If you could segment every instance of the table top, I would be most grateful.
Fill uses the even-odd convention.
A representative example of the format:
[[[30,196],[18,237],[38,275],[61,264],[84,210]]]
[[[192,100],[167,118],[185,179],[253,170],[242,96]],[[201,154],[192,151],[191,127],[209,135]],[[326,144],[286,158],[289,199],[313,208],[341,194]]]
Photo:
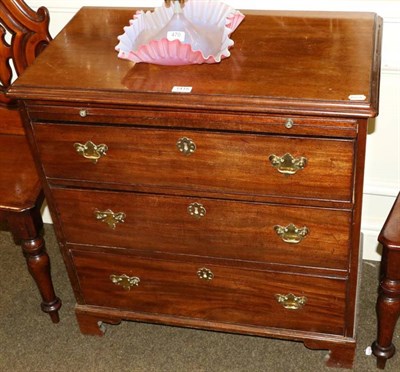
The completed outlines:
[[[163,66],[141,63],[136,64],[118,58],[114,47],[118,44],[117,36],[122,34],[136,10],[131,8],[111,8],[83,7],[22,76],[11,87],[9,95],[16,98],[111,104],[122,104],[161,107],[172,109],[198,109],[268,113],[284,113],[363,117],[374,117],[378,110],[381,35],[382,19],[373,13],[335,12],[310,12],[242,11],[247,16],[231,37],[235,43],[231,50],[231,56],[218,64],[181,66]],[[189,94],[170,92],[174,86],[191,86],[193,91]]]

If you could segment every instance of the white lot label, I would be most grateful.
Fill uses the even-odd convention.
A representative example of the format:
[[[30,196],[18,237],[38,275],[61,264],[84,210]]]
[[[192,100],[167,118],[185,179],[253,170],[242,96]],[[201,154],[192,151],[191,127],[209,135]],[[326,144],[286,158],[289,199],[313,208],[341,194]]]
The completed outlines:
[[[354,101],[352,100],[362,101],[366,100],[366,96],[364,95],[349,95],[349,100],[350,100]]]
[[[182,42],[184,42],[185,36],[185,32],[181,31],[171,31],[167,32],[167,40],[170,41],[178,40]]]
[[[188,86],[175,86],[172,88],[172,92],[177,93],[191,93],[192,89],[192,87]]]

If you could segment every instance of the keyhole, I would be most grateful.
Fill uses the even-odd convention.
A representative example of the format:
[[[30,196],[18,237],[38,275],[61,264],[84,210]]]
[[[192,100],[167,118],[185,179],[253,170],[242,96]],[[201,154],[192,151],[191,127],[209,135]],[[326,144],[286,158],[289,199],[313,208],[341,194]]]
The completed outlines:
[[[198,203],[193,203],[189,205],[188,209],[188,213],[192,216],[197,219],[199,219],[205,216],[206,214],[206,210],[202,204]]]
[[[196,146],[194,142],[190,139],[186,137],[184,137],[179,139],[176,145],[179,150],[179,151],[185,155],[190,155],[196,151]]]

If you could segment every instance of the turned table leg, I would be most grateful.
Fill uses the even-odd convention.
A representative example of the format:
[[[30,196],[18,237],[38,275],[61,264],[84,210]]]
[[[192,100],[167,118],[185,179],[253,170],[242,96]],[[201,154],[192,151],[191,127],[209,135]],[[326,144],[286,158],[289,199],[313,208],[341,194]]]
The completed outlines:
[[[56,296],[51,278],[50,263],[49,257],[46,252],[44,240],[40,235],[40,231],[42,227],[42,222],[39,209],[33,209],[16,214],[12,214],[9,219],[11,229],[15,240],[20,241],[23,252],[26,259],[28,269],[37,286],[42,298],[41,308],[44,312],[48,313],[53,323],[59,323],[59,318],[58,310],[61,308],[61,300]]]
[[[390,292],[390,289],[385,288],[385,281],[383,281],[380,286],[380,292],[377,303],[378,333],[377,339],[372,346],[373,353],[377,358],[377,367],[381,369],[385,369],[386,360],[392,357],[395,353],[395,347],[392,342],[393,334],[400,312],[400,291],[394,292]]]
[[[396,264],[400,265],[400,251],[391,251],[386,247],[384,247],[381,270],[381,280],[379,288],[379,294],[376,307],[378,324],[378,330],[377,339],[372,345],[373,354],[377,357],[377,368],[384,369],[386,364],[386,360],[392,357],[395,353],[395,347],[392,342],[393,335],[400,313],[400,277],[389,277],[387,274],[393,272],[395,267],[400,268]]]
[[[379,294],[376,307],[378,323],[378,332],[377,339],[372,345],[373,354],[377,357],[377,367],[381,369],[385,368],[386,361],[395,354],[395,347],[392,342],[394,330],[400,314],[400,193],[391,211],[378,238],[383,247],[380,277]]]

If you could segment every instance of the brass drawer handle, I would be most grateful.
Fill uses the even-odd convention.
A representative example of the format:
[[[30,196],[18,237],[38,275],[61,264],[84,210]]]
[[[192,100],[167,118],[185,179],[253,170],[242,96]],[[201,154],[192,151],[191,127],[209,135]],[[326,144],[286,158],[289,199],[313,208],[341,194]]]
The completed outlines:
[[[125,274],[121,275],[116,275],[112,274],[114,275],[110,275],[110,279],[115,285],[122,286],[125,290],[130,291],[131,288],[139,285],[140,281],[140,278],[133,276],[134,277],[129,277],[129,276]]]
[[[300,228],[297,227],[292,223],[285,227],[278,225],[274,226],[274,230],[275,230],[278,236],[280,236],[283,241],[290,244],[297,244],[301,242],[309,233],[309,229],[305,226]]]
[[[211,281],[214,277],[214,273],[213,275],[212,271],[207,268],[200,268],[197,272],[198,277],[202,280]]]
[[[107,151],[108,151],[108,146],[104,144],[95,145],[92,141],[88,141],[84,144],[78,143],[74,143],[74,148],[76,149],[77,153],[81,154],[84,158],[91,160],[95,165],[99,159],[103,156],[105,156]]]
[[[204,206],[202,204],[198,203],[192,203],[188,206],[187,210],[190,215],[197,219],[199,219],[205,216],[206,214],[206,210]]]
[[[303,296],[299,297],[295,296],[294,294],[290,293],[291,294],[284,295],[280,294],[276,294],[275,297],[278,303],[282,304],[282,305],[285,309],[294,310],[298,310],[302,308],[307,302],[307,298]]]
[[[111,210],[109,209],[105,211],[100,211],[96,210],[94,213],[96,219],[101,221],[107,224],[110,228],[115,229],[117,224],[120,223],[124,223],[125,217],[126,219],[126,214],[122,212],[115,213]]]
[[[273,154],[269,156],[269,160],[273,167],[274,167],[281,173],[287,175],[291,175],[295,174],[300,170],[304,169],[307,164],[307,158],[304,157],[294,158],[291,154],[287,153],[281,157]]]
[[[185,155],[189,156],[189,155],[193,154],[196,150],[196,145],[191,139],[186,137],[183,137],[179,139],[176,145],[179,151]]]

